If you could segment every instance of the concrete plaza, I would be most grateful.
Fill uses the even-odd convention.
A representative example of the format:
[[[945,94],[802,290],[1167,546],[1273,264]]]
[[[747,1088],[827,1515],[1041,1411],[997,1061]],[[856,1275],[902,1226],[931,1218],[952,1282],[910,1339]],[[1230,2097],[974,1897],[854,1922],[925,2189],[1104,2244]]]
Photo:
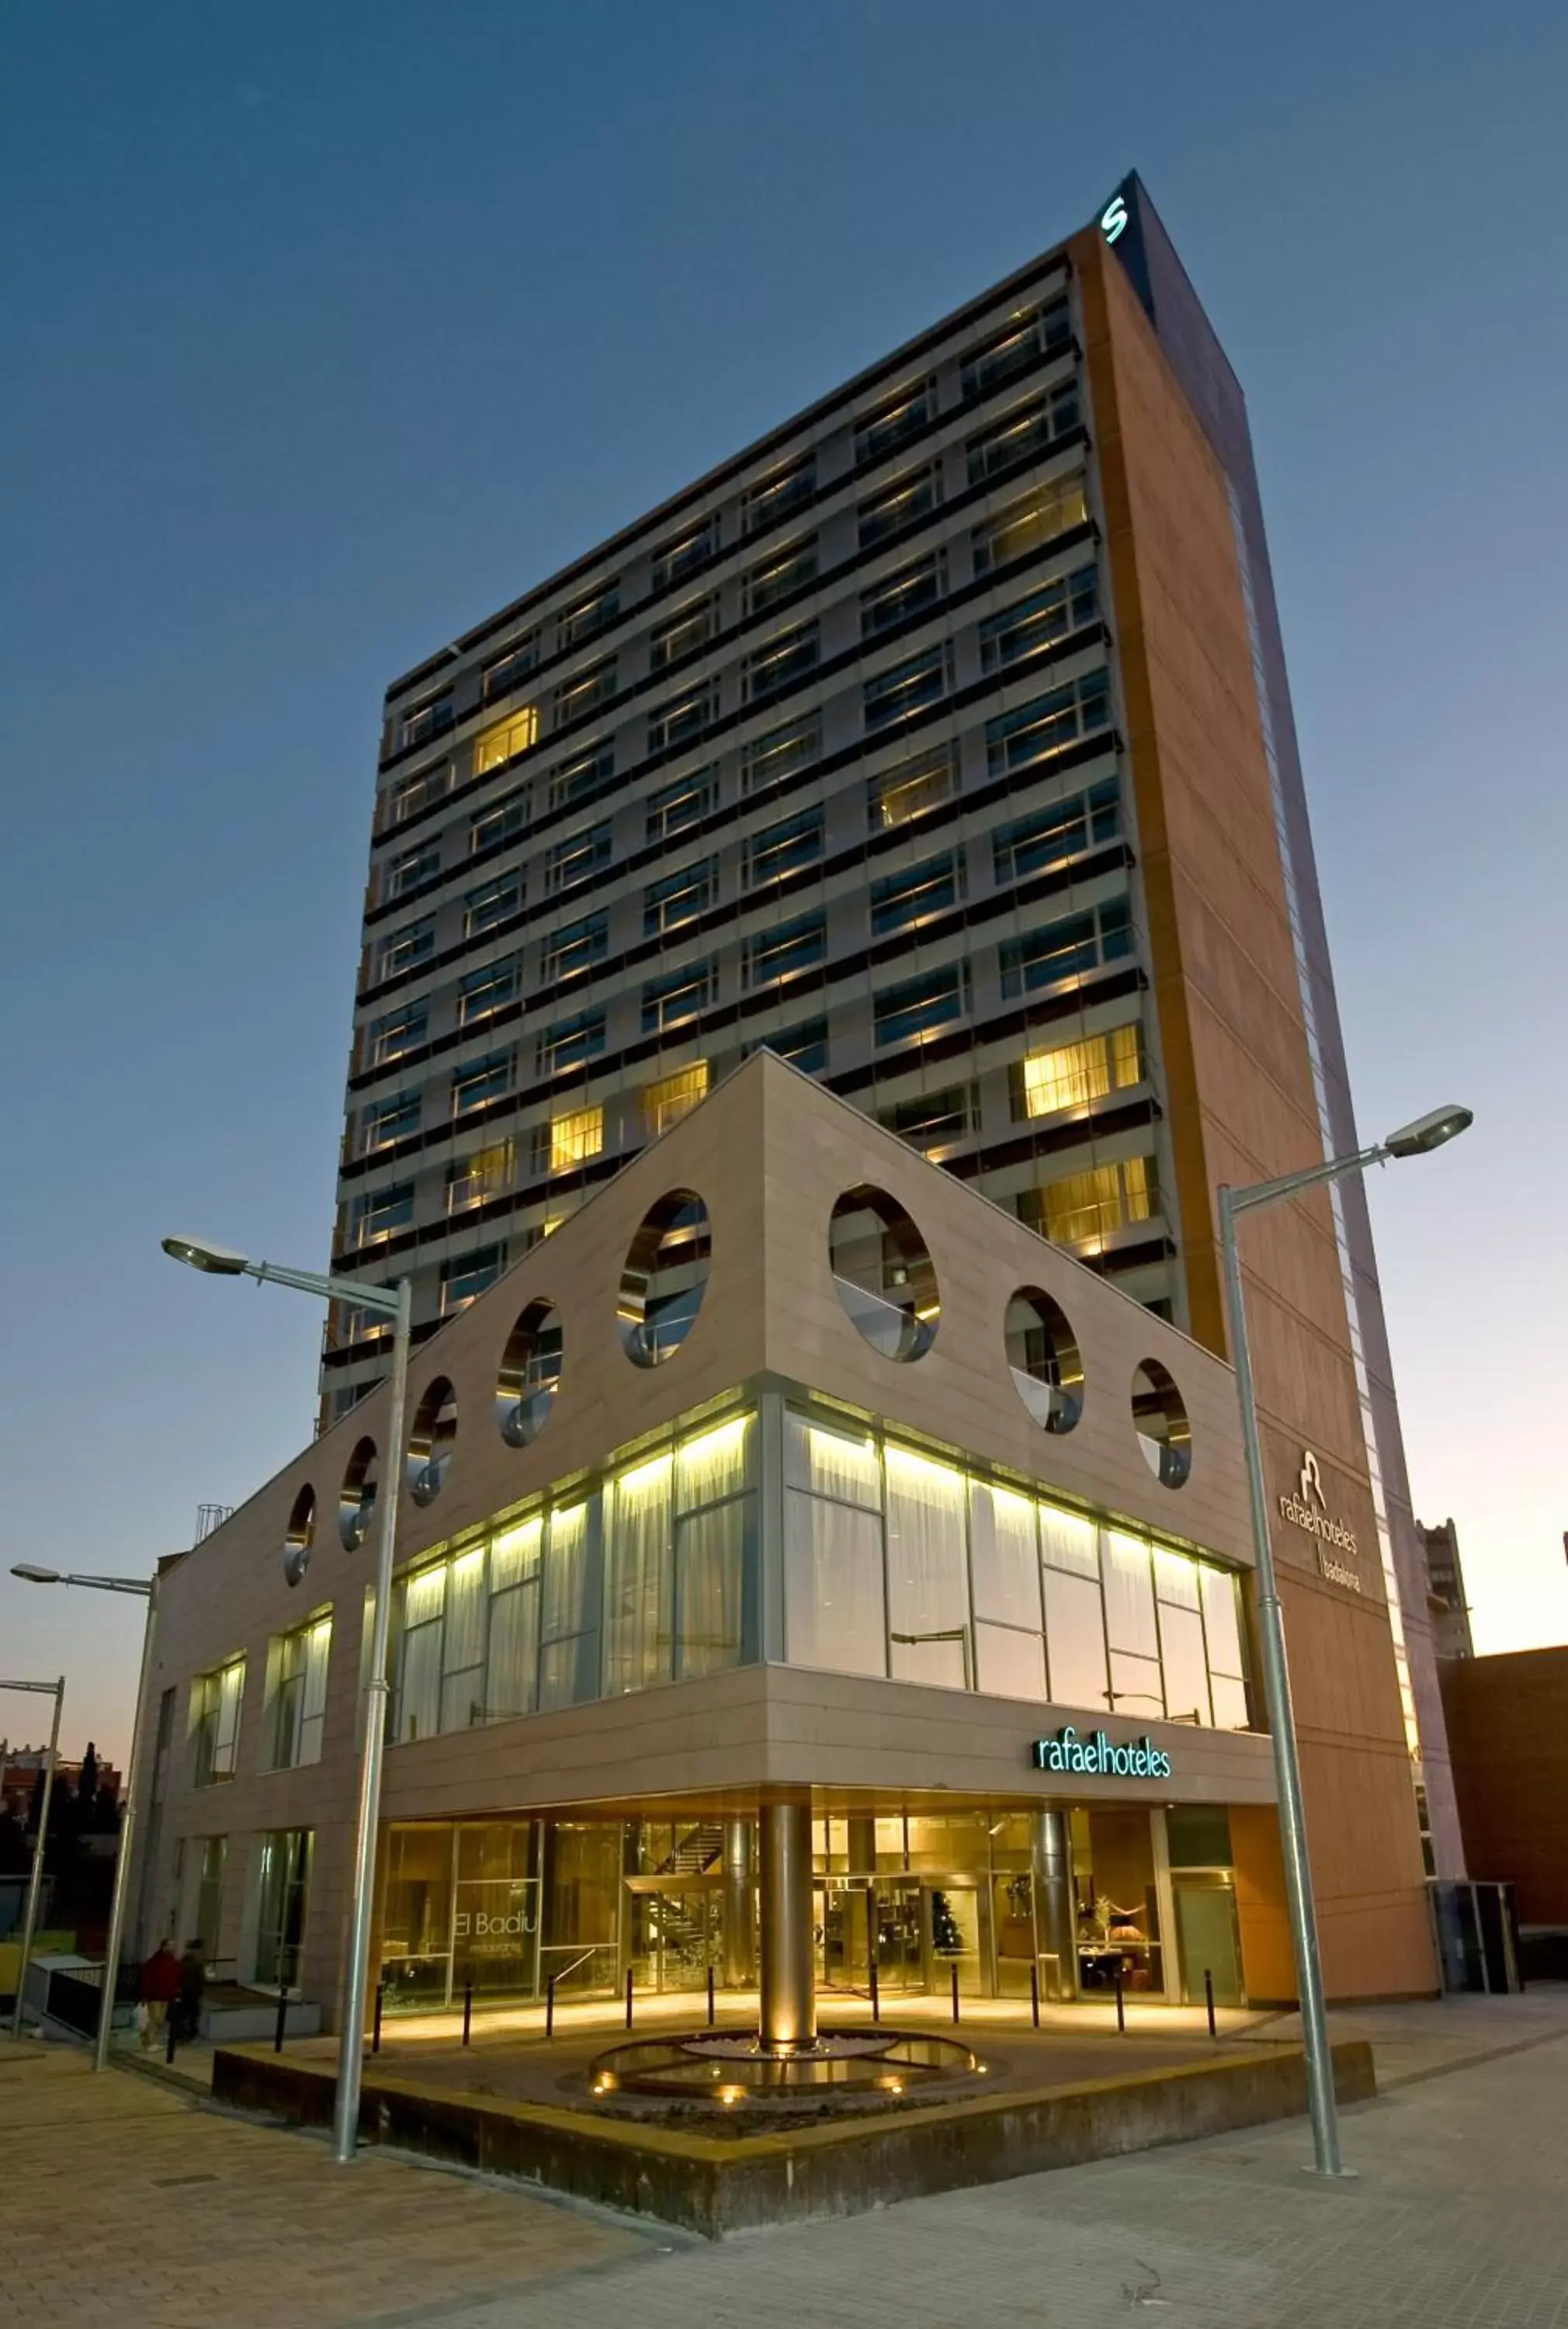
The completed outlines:
[[[1385,2091],[1344,2117],[1344,2148],[1356,2179],[1327,2187],[1302,2173],[1307,2128],[1299,2121],[899,2206],[870,2216],[750,2235],[717,2248],[381,2153],[335,2171],[320,2141],[214,2114],[179,2089],[123,2070],[95,2080],[77,2052],[31,2048],[0,2060],[9,2203],[0,2232],[0,2322],[113,2322],[139,2329],[536,2329],[662,2328],[697,2320],[762,2329],[831,2322],[859,2329],[1104,2329],[1143,2315],[1199,2329],[1547,2329],[1568,2321],[1568,2171],[1561,2141],[1561,2097],[1568,2064],[1568,1991],[1539,1989],[1520,1997],[1338,2013],[1335,2034],[1372,2038]]]

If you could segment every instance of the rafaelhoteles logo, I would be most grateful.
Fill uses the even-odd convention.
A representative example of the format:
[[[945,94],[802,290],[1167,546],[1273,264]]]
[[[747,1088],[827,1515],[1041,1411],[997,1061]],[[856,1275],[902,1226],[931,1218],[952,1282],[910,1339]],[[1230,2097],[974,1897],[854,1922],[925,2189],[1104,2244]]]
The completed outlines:
[[[1358,1551],[1356,1532],[1329,1514],[1319,1457],[1312,1449],[1304,1447],[1296,1493],[1281,1493],[1276,1504],[1281,1518],[1318,1541],[1319,1566],[1323,1574],[1337,1583],[1359,1592],[1362,1589],[1358,1576],[1341,1562],[1332,1560],[1327,1549],[1331,1547],[1354,1558]]]
[[[1147,1734],[1133,1741],[1113,1744],[1103,1730],[1095,1730],[1087,1740],[1080,1739],[1074,1725],[1066,1726],[1051,1738],[1034,1741],[1031,1760],[1038,1769],[1168,1779],[1173,1775],[1170,1755],[1154,1745]]]

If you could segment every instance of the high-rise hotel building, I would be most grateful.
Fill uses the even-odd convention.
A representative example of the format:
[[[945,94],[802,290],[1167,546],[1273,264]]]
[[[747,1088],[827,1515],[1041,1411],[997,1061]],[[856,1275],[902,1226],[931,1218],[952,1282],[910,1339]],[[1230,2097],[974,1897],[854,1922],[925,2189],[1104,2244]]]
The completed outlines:
[[[432,1334],[758,1048],[766,1045],[1178,1328],[1225,1354],[1214,1191],[1294,1169],[1357,1142],[1243,394],[1161,223],[1135,176],[1091,224],[470,630],[390,688],[381,741],[333,1266],[415,1285],[417,1332]],[[1250,1223],[1243,1259],[1324,1912],[1385,1989],[1423,1985],[1410,1869],[1458,1872],[1460,1850],[1367,1211],[1354,1179]],[[324,1419],[343,1418],[385,1371],[376,1322],[337,1312],[324,1360]],[[1283,1504],[1337,1522],[1337,1544],[1287,1516]]]

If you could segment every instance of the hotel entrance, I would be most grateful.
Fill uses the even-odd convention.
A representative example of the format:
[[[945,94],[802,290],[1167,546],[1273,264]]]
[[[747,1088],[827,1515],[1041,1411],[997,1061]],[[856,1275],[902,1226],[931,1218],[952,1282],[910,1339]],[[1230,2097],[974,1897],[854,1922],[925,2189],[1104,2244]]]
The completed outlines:
[[[984,1888],[974,1872],[960,1872],[929,1877],[903,1874],[867,1879],[829,1878],[816,1886],[817,1981],[824,1992],[869,1995],[870,1953],[874,1947],[879,1994],[948,1994],[956,1966],[961,1994],[983,1994],[987,1989],[987,1922]]]

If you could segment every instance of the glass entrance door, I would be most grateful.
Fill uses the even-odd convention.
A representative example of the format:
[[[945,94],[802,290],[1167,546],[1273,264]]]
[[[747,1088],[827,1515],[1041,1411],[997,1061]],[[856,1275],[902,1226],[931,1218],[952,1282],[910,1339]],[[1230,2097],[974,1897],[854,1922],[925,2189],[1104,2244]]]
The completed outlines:
[[[882,1993],[924,1994],[950,1987],[952,1965],[958,1965],[961,1992],[974,1994],[985,1988],[981,1892],[973,1876],[960,1874],[936,1878],[914,1875],[878,1877],[875,1888],[878,1986]]]
[[[722,1892],[719,1881],[704,1877],[693,1880],[634,1878],[627,1880],[630,1921],[629,1953],[631,1968],[636,1986],[657,1993],[698,1992],[704,1987],[710,1964],[718,1975],[722,1965]]]

